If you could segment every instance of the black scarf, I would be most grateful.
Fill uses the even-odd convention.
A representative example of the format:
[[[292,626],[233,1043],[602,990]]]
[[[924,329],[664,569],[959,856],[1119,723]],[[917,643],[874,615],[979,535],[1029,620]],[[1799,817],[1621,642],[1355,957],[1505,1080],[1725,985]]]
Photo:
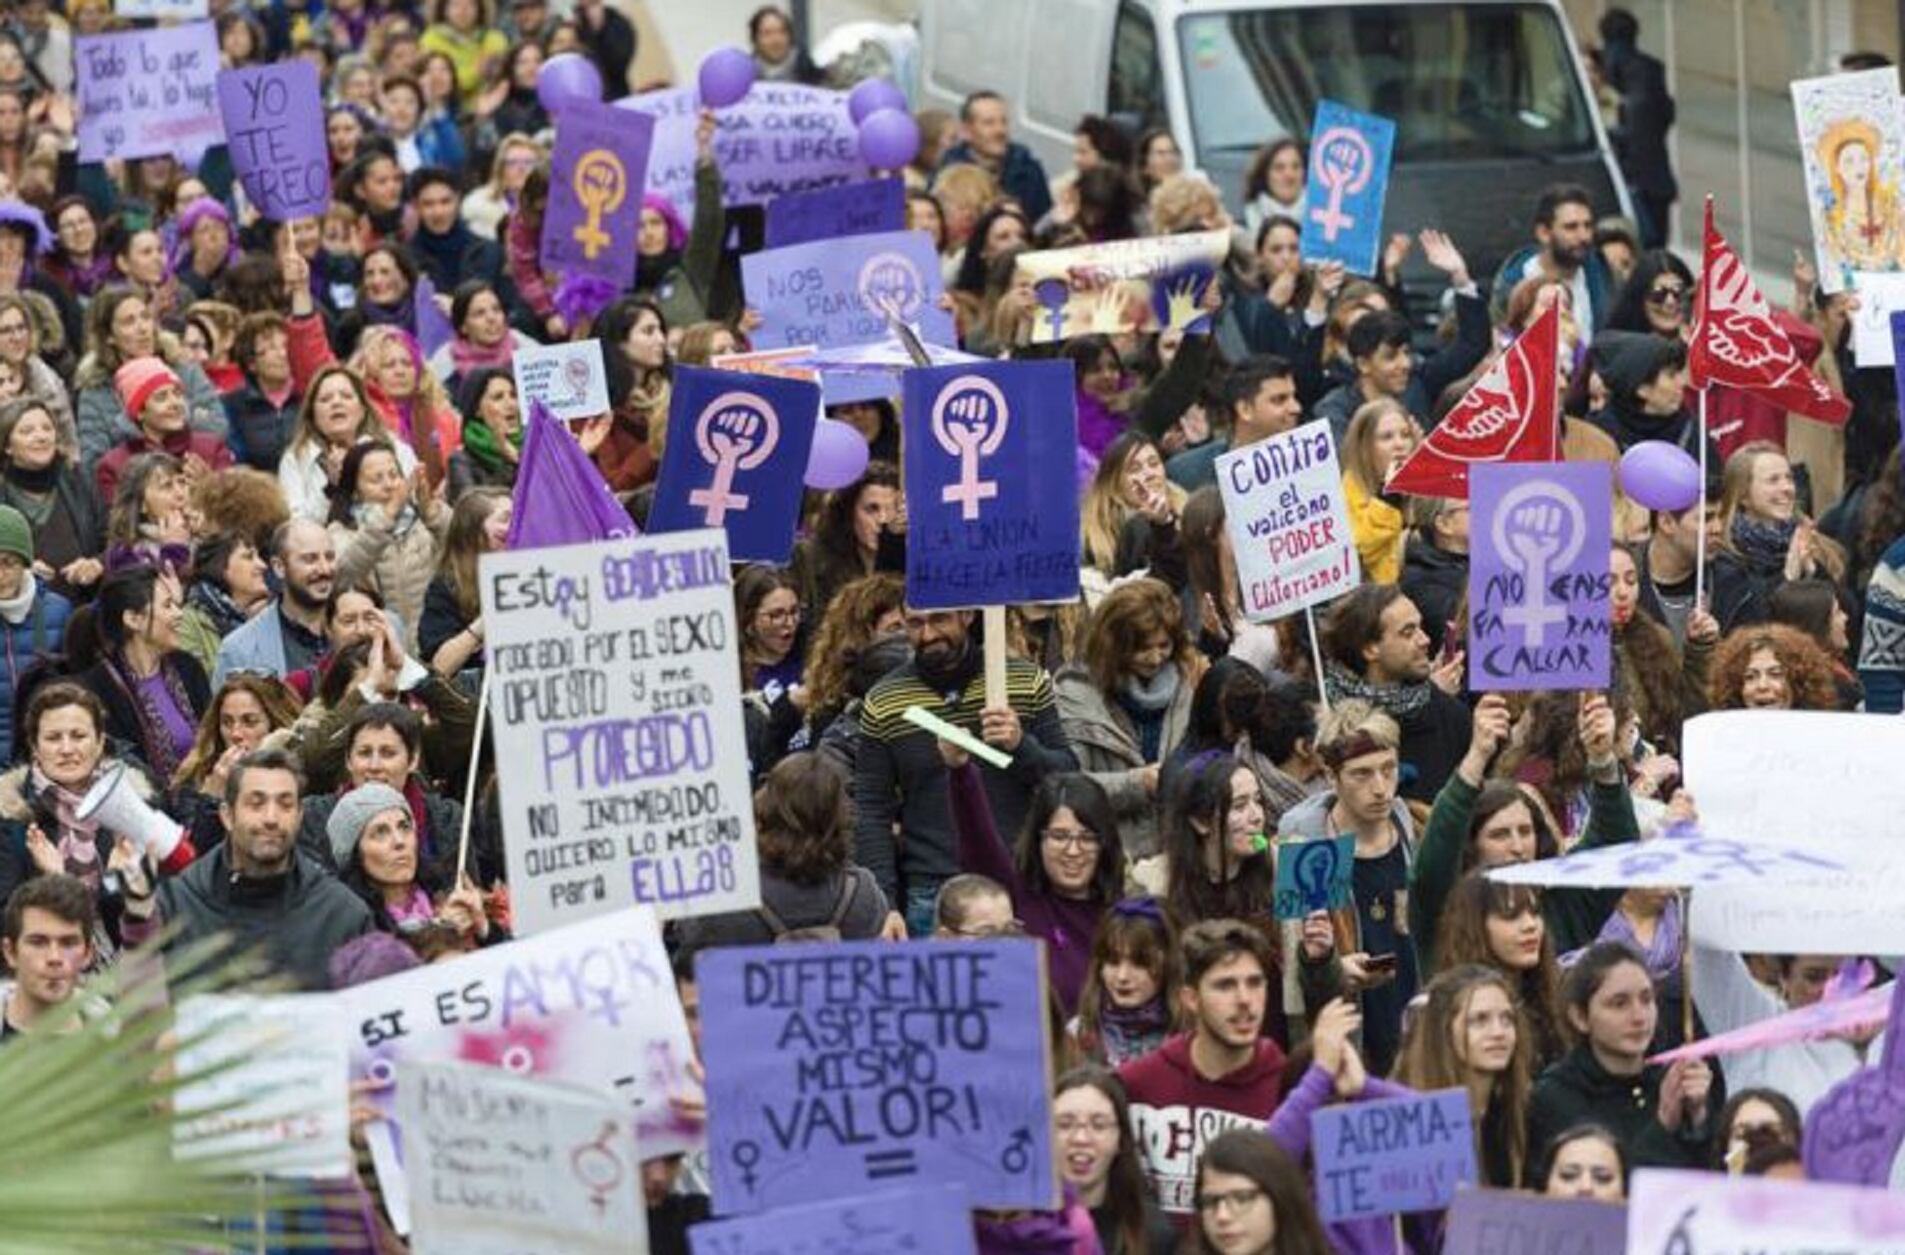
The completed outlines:
[[[23,491],[38,494],[52,493],[57,487],[62,467],[61,458],[56,458],[45,467],[35,470],[13,463],[8,463],[3,470],[6,480]]]

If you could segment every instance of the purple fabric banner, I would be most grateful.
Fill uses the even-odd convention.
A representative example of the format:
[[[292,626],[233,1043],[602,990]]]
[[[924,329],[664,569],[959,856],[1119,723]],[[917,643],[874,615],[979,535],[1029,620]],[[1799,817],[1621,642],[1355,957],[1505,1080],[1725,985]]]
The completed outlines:
[[[1037,942],[1009,939],[985,941],[856,942],[708,949],[698,956],[696,971],[704,1025],[709,1151],[714,1210],[727,1215],[928,1184],[964,1183],[974,1208],[1047,1210],[1058,1203],[1048,1085],[1050,1054],[1042,955]]]
[[[798,379],[679,366],[674,371],[669,419],[670,434],[647,522],[651,533],[714,527],[726,529],[732,560],[784,563],[791,553],[804,489],[804,476],[821,407],[819,385]]]
[[[770,249],[827,239],[904,230],[905,190],[900,179],[891,178],[850,183],[842,186],[782,194],[767,204],[765,246]]]
[[[512,495],[512,519],[504,547],[512,550],[570,545],[638,534],[638,529],[610,492],[599,471],[563,423],[557,422],[539,402],[532,410],[520,454],[518,473]]]
[[[1476,1157],[1467,1090],[1449,1089],[1420,1095],[1323,1107],[1312,1115],[1312,1142],[1319,1213],[1327,1224],[1375,1216],[1436,1210],[1449,1206],[1459,1185],[1476,1181]]]
[[[248,199],[267,218],[280,222],[323,215],[331,197],[330,162],[316,67],[303,57],[275,64],[220,72],[217,77],[218,100],[232,163]]]
[[[1604,689],[1610,684],[1611,650],[1609,557],[1611,548],[1612,468],[1602,463],[1497,463],[1477,465],[1471,469],[1469,687],[1476,691]]]
[[[642,196],[654,124],[649,116],[585,101],[565,104],[556,118],[556,138],[551,164],[550,193],[539,246],[543,267],[556,272],[577,271],[597,275],[622,287],[633,275]]]
[[[427,274],[420,274],[414,289],[415,334],[423,354],[428,357],[454,338],[454,332],[447,318],[436,303],[437,292],[432,281]]]

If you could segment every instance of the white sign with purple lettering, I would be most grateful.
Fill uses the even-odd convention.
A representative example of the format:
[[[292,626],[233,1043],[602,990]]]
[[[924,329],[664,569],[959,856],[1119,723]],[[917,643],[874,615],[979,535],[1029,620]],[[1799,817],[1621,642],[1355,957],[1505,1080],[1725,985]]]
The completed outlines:
[[[483,556],[480,577],[507,864],[519,936],[643,903],[667,918],[754,909],[760,896],[728,551],[721,530],[698,530]]]

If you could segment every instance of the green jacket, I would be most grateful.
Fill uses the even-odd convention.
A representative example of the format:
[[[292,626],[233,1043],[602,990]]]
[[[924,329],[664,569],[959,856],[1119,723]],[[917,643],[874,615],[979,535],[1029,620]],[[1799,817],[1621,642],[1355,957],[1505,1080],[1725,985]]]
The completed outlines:
[[[1446,899],[1462,875],[1461,865],[1471,817],[1479,791],[1453,772],[1436,798],[1416,852],[1411,881],[1410,927],[1424,961],[1432,964],[1436,953],[1436,931]],[[1543,896],[1544,915],[1555,953],[1564,953],[1592,942],[1621,896],[1621,890],[1567,887],[1547,890]],[[1590,810],[1586,830],[1576,850],[1636,842],[1640,836],[1630,794],[1624,779],[1613,783],[1593,783],[1590,789]]]

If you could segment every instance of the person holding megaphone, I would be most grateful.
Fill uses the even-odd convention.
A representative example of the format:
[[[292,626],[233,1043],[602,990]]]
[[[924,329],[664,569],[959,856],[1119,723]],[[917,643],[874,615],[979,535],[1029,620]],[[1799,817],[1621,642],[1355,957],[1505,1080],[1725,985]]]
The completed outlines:
[[[103,964],[123,946],[122,924],[150,913],[154,873],[174,875],[190,864],[198,853],[182,825],[156,808],[158,789],[137,763],[108,755],[107,711],[96,695],[78,684],[56,681],[39,686],[30,699],[19,731],[31,761],[0,776],[0,901],[26,880],[45,875],[70,874],[85,882],[97,895],[100,925],[94,948]]]

